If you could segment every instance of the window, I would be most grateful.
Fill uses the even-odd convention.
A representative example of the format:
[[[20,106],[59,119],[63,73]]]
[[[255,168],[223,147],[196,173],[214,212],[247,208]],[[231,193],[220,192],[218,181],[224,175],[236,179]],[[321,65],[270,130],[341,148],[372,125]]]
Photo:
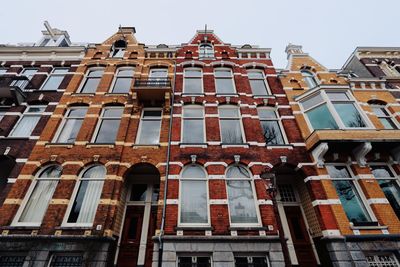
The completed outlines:
[[[7,69],[5,68],[0,68],[0,75],[6,74],[7,73]]]
[[[69,224],[74,223],[82,225],[86,225],[90,226],[92,225],[100,198],[104,182],[106,175],[106,170],[104,166],[98,165],[89,168],[84,172],[77,184],[78,189],[75,196],[68,218],[67,223]]]
[[[205,141],[204,134],[205,136],[204,125],[204,110],[202,106],[198,105],[188,105],[183,107],[182,136],[182,143],[204,143]]]
[[[59,134],[58,132],[57,137],[55,140],[56,143],[71,143],[75,142],[77,136],[82,125],[85,116],[87,111],[87,107],[73,107],[68,110],[66,116],[63,121],[60,127]]]
[[[102,111],[98,124],[97,129],[97,134],[94,141],[96,143],[114,143],[118,132],[121,119],[123,112],[123,107],[105,107]]]
[[[130,91],[131,86],[133,78],[134,72],[134,70],[132,69],[123,69],[119,70],[116,77],[115,78],[114,84],[112,89],[112,93],[129,93]]]
[[[309,89],[310,89],[314,88],[318,86],[318,83],[313,73],[312,73],[308,71],[302,70],[301,73],[303,77],[303,78],[307,85]]]
[[[0,255],[0,267],[23,267],[24,262],[25,260],[25,256],[17,255]]]
[[[38,176],[33,182],[31,186],[33,189],[30,194],[28,192],[29,197],[26,203],[23,208],[18,220],[18,224],[35,224],[40,225],[47,209],[49,203],[52,197],[61,176],[62,168],[58,165],[52,165],[47,167],[40,171]]]
[[[89,70],[84,81],[83,85],[80,90],[80,93],[95,93],[102,77],[104,70],[102,69],[99,69],[95,70]]]
[[[184,84],[183,93],[188,94],[202,94],[203,92],[203,87],[202,70],[198,68],[188,68],[184,69]]]
[[[83,261],[83,257],[82,255],[77,253],[71,254],[57,254],[59,253],[51,255],[49,267],[82,267],[84,262]]]
[[[159,80],[163,81],[167,78],[168,74],[168,69],[166,68],[152,68],[151,70],[150,68],[150,73],[149,78],[152,80],[159,81]]]
[[[274,109],[264,108],[260,108],[259,107],[258,112],[263,133],[264,139],[267,145],[285,144],[283,137],[280,122]]]
[[[231,224],[258,224],[259,222],[255,202],[255,198],[253,186],[253,180],[250,173],[244,166],[239,165],[235,165],[229,167],[226,174],[227,184],[228,198],[230,217]]]
[[[248,73],[248,77],[253,95],[258,96],[270,95],[269,90],[268,84],[265,79],[264,74],[262,71],[258,70],[250,70],[246,73]]]
[[[400,188],[396,176],[392,170],[386,165],[371,165],[371,169],[373,174],[377,180],[379,184],[390,204],[398,217],[400,219]]]
[[[211,258],[207,256],[188,256],[182,257],[178,257],[178,267],[211,267]]]
[[[265,256],[250,256],[244,257],[246,256],[239,256],[241,257],[236,257],[234,258],[235,262],[235,267],[269,267],[268,258]]]
[[[181,174],[180,187],[180,224],[209,224],[208,211],[208,199],[207,180],[205,171],[199,166],[193,164],[185,168]]]
[[[214,57],[214,50],[212,45],[211,44],[203,43],[204,44],[200,44],[199,49],[199,59],[215,58]]]
[[[32,79],[34,75],[38,72],[38,69],[34,68],[27,68],[23,70],[21,74],[21,75],[26,77],[30,80]]]
[[[53,72],[51,73],[49,77],[44,84],[41,89],[42,90],[58,90],[66,74],[68,73],[69,69],[67,68],[54,68]]]
[[[22,115],[9,136],[14,137],[30,137],[41,117],[43,112],[44,112],[46,107],[42,106],[29,106]]]
[[[232,71],[231,69],[223,68],[216,68],[214,72],[215,77],[216,89],[217,94],[235,94],[236,92]]]
[[[327,170],[332,180],[334,186],[338,195],[342,206],[350,222],[354,223],[356,225],[372,221],[364,204],[356,188],[352,177],[349,171],[346,166],[340,166],[326,165]]]
[[[396,125],[395,121],[392,117],[390,112],[386,109],[384,105],[372,105],[372,109],[374,113],[378,118],[380,122],[381,122],[385,129],[398,129],[398,127]]]
[[[381,68],[385,75],[391,77],[395,76],[399,76],[400,74],[394,66],[388,64],[384,61],[383,61],[379,63],[379,67]]]
[[[396,267],[400,266],[400,264],[396,257],[393,253],[389,252],[382,252],[384,253],[374,254],[370,254],[366,255],[366,259],[369,267]]]
[[[349,92],[343,91],[322,91],[319,92],[306,99],[301,101],[301,105],[313,129],[317,130],[320,129],[332,129],[363,128],[367,127],[366,119],[361,110],[357,105]]]
[[[239,109],[235,106],[228,105],[224,105],[219,107],[219,114],[221,137],[222,143],[233,144],[238,144],[243,143],[243,139],[241,121]]]
[[[142,113],[142,115],[139,127],[139,132],[136,143],[141,144],[159,144],[160,132],[162,116],[162,110],[160,109],[144,109]]]
[[[111,56],[112,57],[118,58],[122,58],[124,55],[126,48],[127,45],[125,41],[123,40],[119,40],[117,41],[116,41],[111,49],[110,57]]]

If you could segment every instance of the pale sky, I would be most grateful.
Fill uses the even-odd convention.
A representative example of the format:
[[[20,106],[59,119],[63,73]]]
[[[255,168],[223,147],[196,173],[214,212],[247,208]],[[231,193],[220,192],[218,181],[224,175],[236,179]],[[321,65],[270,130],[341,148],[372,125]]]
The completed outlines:
[[[248,43],[266,48],[272,48],[272,59],[275,66],[281,68],[286,66],[285,47],[289,42],[303,46],[303,50],[309,53],[317,60],[329,68],[340,68],[356,46],[400,46],[400,32],[398,24],[398,13],[400,9],[400,0],[305,0],[301,1],[291,0],[248,0],[244,1],[230,0],[199,0],[195,1],[185,0],[114,0],[110,1],[98,0],[18,0],[8,1],[2,0],[0,12],[0,43],[35,42],[40,38],[44,20],[48,20],[53,27],[68,31],[73,42],[81,42],[100,43],[117,31],[119,25],[136,27],[138,42],[148,44],[181,44],[189,41],[198,29],[204,29],[205,23],[225,42],[240,45]]]

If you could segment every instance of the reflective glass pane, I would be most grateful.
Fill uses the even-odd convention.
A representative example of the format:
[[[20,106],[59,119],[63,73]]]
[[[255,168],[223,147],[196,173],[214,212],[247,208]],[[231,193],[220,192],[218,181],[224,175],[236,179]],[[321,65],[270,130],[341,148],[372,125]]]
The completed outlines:
[[[273,119],[277,118],[277,116],[275,112],[275,110],[271,109],[258,109],[258,113],[259,117],[264,119],[269,118],[267,119],[271,118]]]
[[[227,170],[226,177],[229,178],[250,178],[250,174],[246,168],[240,165],[235,165],[237,166],[232,166]]]
[[[95,71],[90,71],[88,76],[91,77],[101,77],[103,75],[104,71],[105,70],[93,70]]]
[[[152,69],[150,73],[150,78],[166,78],[168,74],[168,73],[167,69]]]
[[[378,182],[385,195],[392,207],[396,214],[399,219],[400,217],[400,190],[399,186],[395,180],[378,180]]]
[[[185,78],[186,77],[200,77],[201,79],[202,75],[202,71],[200,70],[190,69],[188,69],[184,71]]]
[[[206,175],[204,171],[200,166],[196,165],[192,165],[188,167],[184,169],[184,170],[182,173],[182,178],[206,178]]]
[[[47,80],[45,84],[42,88],[42,90],[55,90],[59,89],[59,85],[60,87],[62,80],[63,82],[64,77],[63,75],[59,75],[57,76],[50,76],[48,80]]]
[[[83,178],[88,179],[104,179],[106,175],[106,170],[104,166],[98,165],[97,166],[89,167],[91,168],[87,169],[83,175]]]
[[[227,183],[229,203],[230,215],[232,223],[257,223],[258,221],[255,203],[250,181],[241,180],[239,181],[229,181],[228,179]]]
[[[183,137],[182,139],[183,143],[203,143],[204,141],[204,137],[203,120],[201,119],[192,120],[188,119],[184,119],[183,122]]]
[[[386,112],[385,108],[381,107],[373,107],[373,109],[372,107],[373,111],[375,114],[376,115],[380,117],[384,117],[390,115]]]
[[[340,166],[326,165],[326,168],[331,178],[351,178],[351,177],[346,167],[344,166]]]
[[[120,118],[122,116],[123,112],[123,108],[105,108],[104,110],[103,117],[109,117]]]
[[[232,71],[230,70],[215,70],[214,73],[215,77],[232,77]]]
[[[56,141],[56,142],[63,143],[72,143],[75,141],[80,129],[83,122],[83,119],[67,119]]]
[[[69,69],[67,68],[55,68],[52,73],[55,74],[64,74],[68,73]]]
[[[75,108],[71,109],[68,115],[68,117],[81,117],[81,118],[85,117],[87,110],[87,108],[85,107],[81,108]]]
[[[100,78],[87,78],[84,85],[81,90],[81,93],[95,93],[100,82]]]
[[[250,84],[252,91],[253,95],[266,95],[268,94],[266,85],[264,80],[250,80]]]
[[[202,93],[203,91],[201,78],[185,78],[184,83],[184,93]]]
[[[335,103],[333,104],[340,117],[342,121],[345,125],[347,127],[356,127],[354,128],[362,127],[366,127],[366,125],[360,113],[359,112],[352,103]]]
[[[264,77],[262,73],[257,71],[249,71],[248,74],[248,78],[251,79],[264,79]]]
[[[221,135],[222,143],[242,143],[243,141],[241,129],[239,120],[220,120],[221,131]]]
[[[102,121],[95,141],[97,143],[114,143],[119,129],[120,119],[108,119]]]
[[[224,118],[231,117],[238,118],[239,116],[239,112],[238,108],[234,107],[226,108],[221,107],[220,109],[219,107],[219,116],[222,117],[226,117]]]
[[[132,78],[124,78],[118,77],[120,78],[116,78],[116,79],[112,92],[115,93],[129,93],[132,81]]]
[[[183,114],[185,118],[194,117],[199,118],[203,118],[203,108],[201,107],[192,107],[188,106],[190,107],[184,107],[183,112]]]
[[[129,76],[133,77],[134,74],[134,70],[130,69],[125,69],[127,70],[121,70],[118,72],[118,76]]]
[[[226,94],[231,93],[235,93],[235,89],[234,87],[233,80],[232,79],[224,78],[216,78],[216,92],[219,93]]]
[[[284,142],[280,127],[278,121],[261,121],[261,124],[263,131],[264,138],[267,144],[284,144]]]
[[[207,223],[208,221],[207,196],[206,181],[181,181],[181,201],[180,199],[181,207],[181,223]]]
[[[140,134],[138,142],[140,144],[157,144],[159,143],[160,131],[160,120],[143,120],[141,121],[140,130]]]
[[[385,129],[397,129],[397,127],[393,121],[391,120],[393,119],[387,118],[379,118],[380,122],[381,122]]]
[[[383,178],[394,177],[394,175],[391,170],[390,170],[388,166],[384,165],[372,165],[371,168],[372,174],[377,178]]]
[[[349,100],[349,98],[345,92],[327,92],[328,98],[333,101],[342,101]]]
[[[317,130],[318,129],[337,129],[339,128],[331,114],[325,104],[324,104],[306,112],[306,113],[313,128]]]
[[[31,136],[32,133],[40,119],[41,116],[40,115],[34,116],[30,115],[32,116],[23,116],[21,120],[20,120],[15,128],[12,133],[11,136],[16,137],[27,137]]]

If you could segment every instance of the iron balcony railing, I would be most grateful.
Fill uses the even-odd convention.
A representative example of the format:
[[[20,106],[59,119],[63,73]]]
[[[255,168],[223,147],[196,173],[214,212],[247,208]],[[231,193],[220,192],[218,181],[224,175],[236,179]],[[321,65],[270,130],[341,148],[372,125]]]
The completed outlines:
[[[155,88],[166,87],[171,87],[171,79],[167,78],[151,78],[149,79],[139,79],[135,80],[134,86],[137,87],[151,87]]]

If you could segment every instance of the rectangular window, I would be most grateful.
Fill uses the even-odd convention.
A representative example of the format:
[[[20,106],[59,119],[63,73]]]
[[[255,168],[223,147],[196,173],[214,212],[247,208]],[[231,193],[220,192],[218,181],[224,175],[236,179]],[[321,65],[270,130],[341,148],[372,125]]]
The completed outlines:
[[[265,256],[239,256],[234,258],[235,262],[235,267],[269,267],[269,265],[268,258]]]
[[[267,145],[272,145],[283,144],[285,143],[283,138],[282,131],[279,120],[277,117],[277,114],[275,110],[271,109],[258,109],[258,112],[263,133],[264,139]]]
[[[386,165],[372,165],[371,168],[373,174],[378,181],[379,184],[386,197],[396,214],[399,219],[400,217],[400,188],[396,177],[391,169]]]
[[[58,90],[66,74],[68,73],[69,69],[67,68],[55,68],[47,80],[42,87],[41,90]]]
[[[34,68],[27,68],[23,70],[21,74],[21,76],[25,76],[26,77],[30,80],[32,79],[34,75],[38,72],[38,69]]]
[[[183,110],[182,143],[204,143],[204,112],[203,107],[194,105],[184,106]]]
[[[104,72],[104,70],[100,69],[98,70],[89,70],[88,74],[87,74],[82,86],[80,90],[80,93],[95,93],[99,84],[100,84],[101,79]]]
[[[6,74],[7,70],[6,68],[0,68],[0,75]]]
[[[23,267],[24,262],[25,260],[25,256],[17,255],[0,255],[0,267]]]
[[[202,94],[203,92],[203,87],[202,70],[200,69],[189,68],[184,70],[184,84],[183,93],[188,94]]]
[[[32,133],[40,119],[46,107],[40,106],[29,106],[31,107],[27,107],[26,111],[22,115],[14,128],[9,136],[14,137],[30,137]]]
[[[181,183],[181,215],[180,222],[186,224],[208,224],[207,194],[207,185],[206,181],[182,180]]]
[[[82,267],[83,265],[83,256],[79,254],[69,254],[71,255],[65,254],[54,254],[51,256],[50,263],[49,267]]]
[[[136,143],[141,144],[148,144],[150,145],[155,144],[159,144],[160,134],[162,115],[162,110],[158,109],[143,109],[142,115],[139,127],[139,131]]]
[[[238,108],[234,107],[220,107],[219,110],[220,123],[221,133],[221,137],[222,143],[231,144],[238,144],[243,143],[243,139],[242,132],[240,114]]]
[[[205,256],[182,256],[178,257],[178,267],[211,267],[211,257]]]
[[[268,85],[265,79],[263,72],[258,70],[249,70],[248,73],[248,77],[253,95],[257,96],[261,96],[270,95],[269,90]]]
[[[236,94],[236,91],[233,77],[232,70],[228,69],[215,69],[214,74],[215,75],[216,91],[217,94]]]
[[[87,111],[87,107],[74,107],[67,111],[67,114],[62,123],[59,132],[58,136],[55,140],[56,143],[71,143],[75,142],[77,136],[82,125],[85,116]]]
[[[353,178],[350,174],[346,166],[339,166],[327,165],[326,167],[338,195],[343,208],[350,222],[354,223],[355,225],[359,225],[363,223],[367,223],[372,221],[370,216],[356,188],[354,183]]]
[[[376,105],[371,107],[374,113],[378,118],[380,122],[381,122],[385,129],[398,129],[394,120],[391,115],[386,109],[383,105]]]
[[[134,73],[133,69],[122,69],[124,70],[119,70],[116,78],[115,79],[114,85],[112,91],[112,93],[129,93],[130,91],[131,86],[133,78]]]
[[[94,141],[96,143],[114,143],[118,132],[121,119],[124,109],[121,107],[107,107],[103,109],[103,110],[101,115],[99,119],[97,130],[97,134]]]
[[[228,194],[229,204],[231,223],[235,224],[252,223],[258,223],[258,220],[254,200],[253,192],[251,186],[251,181],[241,180],[228,180],[227,183]]]

